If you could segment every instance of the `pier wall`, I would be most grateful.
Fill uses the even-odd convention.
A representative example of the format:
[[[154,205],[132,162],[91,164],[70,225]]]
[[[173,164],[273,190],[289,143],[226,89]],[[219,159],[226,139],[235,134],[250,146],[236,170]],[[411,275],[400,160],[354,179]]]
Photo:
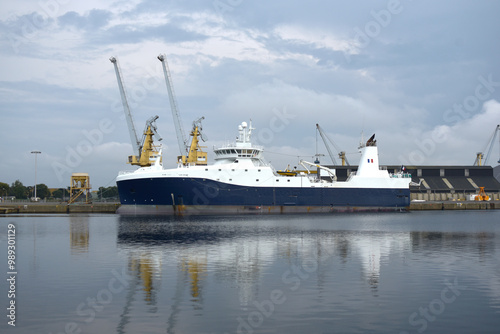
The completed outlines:
[[[85,204],[76,204],[72,205],[64,204],[29,203],[23,204],[11,204],[3,203],[0,207],[0,214],[8,214],[12,213],[25,214],[62,214],[85,213],[115,213],[120,205],[119,203],[107,203]]]
[[[489,201],[469,201],[467,202],[412,202],[410,205],[410,211],[433,210],[487,210],[500,209],[500,201],[493,202]]]
[[[0,214],[83,214],[104,213],[115,214],[120,205],[119,203],[108,203],[104,204],[73,205],[59,204],[32,204],[10,205],[0,205]],[[500,209],[500,201],[498,197],[489,201],[472,201],[456,199],[449,200],[444,194],[420,194],[423,195],[437,195],[428,197],[422,196],[418,199],[423,202],[411,202],[409,209],[411,211],[434,210],[483,210]]]

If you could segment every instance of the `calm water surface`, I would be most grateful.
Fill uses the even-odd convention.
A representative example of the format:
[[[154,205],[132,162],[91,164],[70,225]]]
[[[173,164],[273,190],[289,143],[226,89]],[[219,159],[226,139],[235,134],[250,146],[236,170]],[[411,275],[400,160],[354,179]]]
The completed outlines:
[[[464,211],[460,212],[414,212],[410,213],[213,217],[123,217],[116,215],[91,215],[13,216],[0,218],[0,271],[4,278],[0,282],[1,318],[0,333],[334,333],[500,333],[500,211]],[[16,328],[8,325],[8,302],[7,231],[9,222],[16,227]]]

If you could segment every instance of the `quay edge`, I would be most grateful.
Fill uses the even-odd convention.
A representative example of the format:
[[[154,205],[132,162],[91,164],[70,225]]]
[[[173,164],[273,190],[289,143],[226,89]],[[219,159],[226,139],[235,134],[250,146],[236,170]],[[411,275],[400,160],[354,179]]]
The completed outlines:
[[[0,203],[0,215],[11,214],[77,214],[92,213],[123,214],[131,215],[138,214],[144,214],[144,210],[120,209],[121,205],[118,203],[107,203],[85,204],[70,205],[62,204],[17,204]],[[457,210],[491,210],[500,209],[500,201],[427,201],[425,202],[411,202],[409,207],[406,207],[407,211]],[[317,208],[309,210],[296,211],[288,207],[283,210],[278,210],[275,208],[272,210],[267,210],[241,207],[240,212],[231,212],[234,214],[242,213],[259,214],[281,214],[308,213],[355,212],[400,211],[395,208],[389,210],[385,209],[360,210],[360,208],[344,208],[344,210],[335,210],[331,211],[327,209],[319,210]],[[157,214],[172,214],[174,210],[157,210]],[[216,210],[210,210],[207,212],[203,214],[220,214],[223,212]],[[183,214],[182,209],[176,207],[177,214]]]
[[[485,210],[500,209],[500,201],[440,201],[442,202],[437,201],[435,202],[411,202],[409,207],[409,211],[439,210]]]
[[[65,214],[88,213],[109,213],[114,214],[121,205],[118,203],[105,203],[83,204],[76,204],[68,205],[64,203],[60,204],[34,203],[2,203],[0,206],[0,214]]]

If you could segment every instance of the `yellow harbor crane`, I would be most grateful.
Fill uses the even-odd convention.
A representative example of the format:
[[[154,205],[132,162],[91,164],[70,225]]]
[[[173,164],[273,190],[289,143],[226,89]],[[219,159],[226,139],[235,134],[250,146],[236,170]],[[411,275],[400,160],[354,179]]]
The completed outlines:
[[[146,125],[143,132],[143,136],[141,141],[138,139],[135,127],[124,86],[119,66],[116,57],[110,57],[110,61],[113,63],[116,75],[121,97],[126,119],[128,125],[129,133],[132,145],[134,151],[134,155],[129,156],[127,163],[144,167],[151,166],[154,161],[157,157],[159,153],[159,147],[154,144],[153,136],[159,141],[163,140],[158,134],[155,121],[160,117],[156,115],[150,118],[146,121]]]
[[[157,58],[162,63],[169,100],[178,142],[180,153],[177,160],[180,163],[184,165],[207,165],[207,153],[201,150],[203,147],[199,145],[199,139],[205,142],[206,138],[202,131],[201,121],[205,118],[202,117],[193,122],[192,130],[190,134],[192,138],[191,144],[189,145],[184,133],[178,109],[169,68],[167,62],[166,55],[160,54]]]

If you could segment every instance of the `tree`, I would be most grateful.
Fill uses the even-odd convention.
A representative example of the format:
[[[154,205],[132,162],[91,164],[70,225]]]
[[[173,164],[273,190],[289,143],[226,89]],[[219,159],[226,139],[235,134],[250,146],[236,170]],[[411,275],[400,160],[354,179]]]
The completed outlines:
[[[116,186],[111,186],[109,187],[99,187],[99,191],[98,194],[100,198],[117,198],[118,196],[118,190]]]
[[[55,198],[62,199],[69,198],[69,192],[68,190],[63,188],[60,188],[56,190],[51,195]]]
[[[26,199],[28,195],[29,191],[22,183],[21,181],[17,180],[14,182],[13,182],[10,188],[10,190],[9,195],[14,196],[18,199]]]
[[[7,196],[10,190],[9,184],[0,182],[0,197],[4,197]]]
[[[48,186],[44,184],[39,184],[36,186],[37,190],[37,197],[38,197],[42,199],[46,198],[50,196],[50,192]],[[34,197],[34,192],[33,195]]]

